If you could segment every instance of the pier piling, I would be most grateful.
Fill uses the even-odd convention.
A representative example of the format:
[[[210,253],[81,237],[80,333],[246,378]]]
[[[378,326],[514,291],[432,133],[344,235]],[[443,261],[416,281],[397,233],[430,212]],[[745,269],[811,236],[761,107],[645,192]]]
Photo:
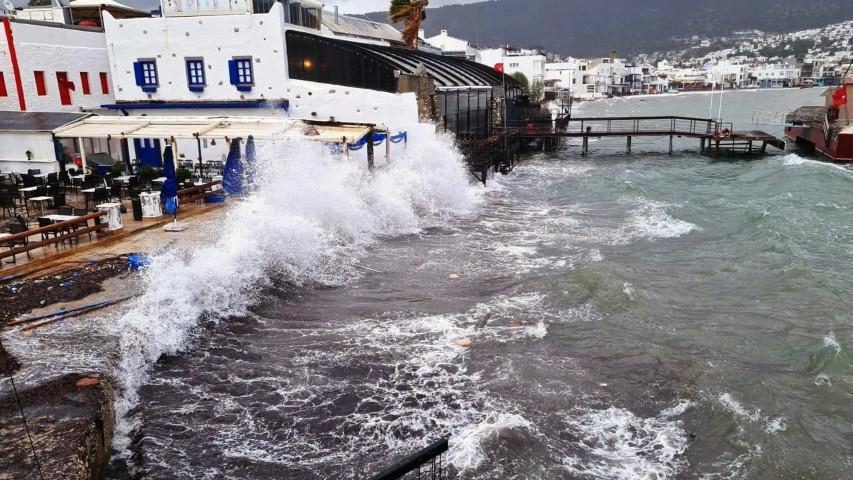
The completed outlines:
[[[627,136],[627,153],[630,154],[631,154],[632,148],[632,136]]]
[[[373,170],[375,166],[375,159],[374,152],[373,137],[374,129],[370,129],[367,135],[367,141],[366,145],[367,149],[367,153],[368,169]]]

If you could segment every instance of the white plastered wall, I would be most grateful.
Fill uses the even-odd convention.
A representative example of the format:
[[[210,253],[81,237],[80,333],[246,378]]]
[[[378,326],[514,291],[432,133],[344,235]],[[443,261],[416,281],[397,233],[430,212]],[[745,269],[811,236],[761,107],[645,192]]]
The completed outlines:
[[[121,101],[208,101],[279,100],[284,98],[283,85],[288,73],[284,48],[284,21],[280,3],[276,3],[268,14],[225,15],[127,19],[116,20],[105,12],[104,25],[108,39],[109,61],[116,88],[116,100]],[[253,61],[254,87],[248,92],[239,91],[230,82],[228,61],[234,58],[251,56]],[[133,63],[141,59],[156,59],[159,84],[156,92],[146,93],[136,84]],[[187,86],[186,58],[199,58],[204,59],[206,86],[203,92],[191,92]]]
[[[104,32],[94,29],[69,28],[59,25],[50,25],[10,22],[23,88],[27,111],[46,112],[75,111],[99,107],[114,101],[112,84],[109,85],[109,94],[102,94],[99,72],[110,72]],[[3,74],[8,95],[0,98],[0,110],[20,110],[19,102],[8,44],[4,33],[0,33],[0,70]],[[69,80],[74,84],[76,90],[71,92],[71,105],[61,105],[56,72],[66,72]],[[47,95],[38,96],[34,71],[44,71]],[[90,94],[84,95],[80,75],[81,71],[88,73]]]

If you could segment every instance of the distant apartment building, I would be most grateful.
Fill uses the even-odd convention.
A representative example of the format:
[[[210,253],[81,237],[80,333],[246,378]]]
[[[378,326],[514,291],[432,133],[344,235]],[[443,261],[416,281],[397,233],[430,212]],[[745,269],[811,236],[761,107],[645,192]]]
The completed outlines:
[[[523,73],[531,85],[538,82],[544,84],[545,78],[545,65],[547,60],[545,55],[540,50],[526,49],[522,49],[510,47],[502,47],[489,49],[481,50],[479,63],[492,67],[498,64],[503,64],[505,73],[511,75],[517,72]]]
[[[725,60],[721,60],[708,69],[710,76],[709,80],[717,86],[722,85],[728,89],[742,88],[749,86],[750,76],[750,70],[748,65]]]
[[[750,70],[749,74],[752,84],[760,88],[771,88],[794,87],[799,86],[801,82],[801,67],[787,63],[779,63],[777,64],[768,64],[756,66]]]
[[[469,41],[449,35],[447,30],[441,30],[439,34],[428,38],[424,38],[423,31],[420,32],[420,37],[425,39],[426,43],[440,50],[441,55],[455,57],[464,58],[471,61],[480,62],[480,53],[478,49],[470,45]]]

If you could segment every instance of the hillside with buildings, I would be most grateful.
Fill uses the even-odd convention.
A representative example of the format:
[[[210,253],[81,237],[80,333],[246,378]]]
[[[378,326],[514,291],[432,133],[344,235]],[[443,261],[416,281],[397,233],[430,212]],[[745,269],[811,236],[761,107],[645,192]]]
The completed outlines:
[[[793,2],[778,0],[755,0],[747,2],[735,0],[717,0],[702,2],[685,2],[673,0],[652,0],[645,2],[618,0],[602,3],[573,0],[500,0],[490,2],[462,5],[453,5],[429,10],[424,27],[430,36],[444,28],[479,45],[497,46],[505,44],[547,48],[559,54],[586,57],[607,55],[612,49],[629,56],[647,52],[676,50],[683,47],[684,40],[695,36],[712,38],[728,35],[734,30],[757,29],[768,32],[788,32],[821,26],[853,18],[848,0],[820,0],[809,2]],[[387,12],[369,14],[375,20],[387,21]]]

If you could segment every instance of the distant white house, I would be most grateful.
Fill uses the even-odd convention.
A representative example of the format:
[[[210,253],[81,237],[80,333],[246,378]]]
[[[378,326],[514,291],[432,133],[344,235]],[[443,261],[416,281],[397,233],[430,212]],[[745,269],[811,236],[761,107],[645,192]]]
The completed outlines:
[[[761,88],[795,87],[800,85],[801,75],[801,67],[786,63],[779,63],[777,64],[768,64],[762,65],[752,68],[749,72],[752,82],[757,86]]]
[[[509,75],[519,72],[523,73],[531,85],[537,82],[544,83],[545,79],[545,65],[547,60],[545,55],[538,50],[513,48],[509,47],[496,48],[481,50],[479,63],[492,67],[494,67],[498,64],[503,64],[504,72]]]
[[[442,55],[447,56],[459,57],[478,62],[480,61],[480,51],[476,48],[470,45],[469,41],[449,35],[447,30],[441,30],[440,34],[430,37],[424,39],[430,45],[439,49]],[[423,30],[420,35],[423,36]]]

